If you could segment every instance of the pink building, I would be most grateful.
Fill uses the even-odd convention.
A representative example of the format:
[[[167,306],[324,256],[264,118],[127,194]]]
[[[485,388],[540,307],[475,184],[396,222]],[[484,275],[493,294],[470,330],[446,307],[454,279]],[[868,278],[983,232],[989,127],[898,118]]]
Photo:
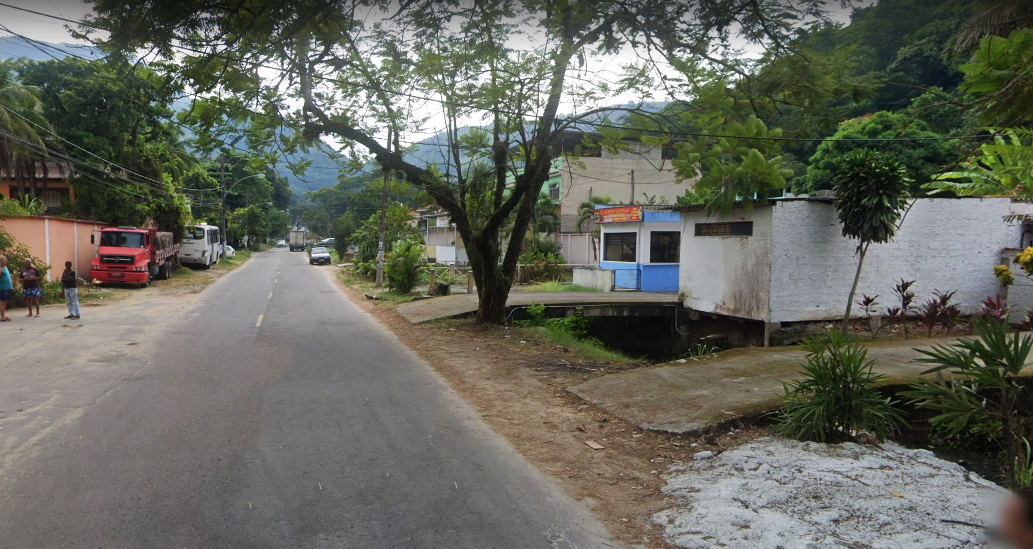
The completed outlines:
[[[53,268],[47,275],[48,280],[58,280],[65,261],[73,261],[73,267],[79,276],[84,278],[89,276],[92,261],[96,255],[96,248],[91,242],[91,235],[98,232],[107,225],[95,222],[46,217],[27,217],[1,220],[0,225],[10,233],[19,243],[28,247],[32,255],[42,260]]]

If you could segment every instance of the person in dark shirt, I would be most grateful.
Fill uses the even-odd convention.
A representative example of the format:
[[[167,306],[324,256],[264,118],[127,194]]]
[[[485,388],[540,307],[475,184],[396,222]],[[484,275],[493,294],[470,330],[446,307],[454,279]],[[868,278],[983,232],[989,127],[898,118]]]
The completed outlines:
[[[42,274],[33,264],[32,259],[26,259],[24,268],[20,271],[20,278],[23,290],[23,295],[29,310],[28,317],[33,317],[32,310],[34,305],[36,310],[35,317],[40,317],[40,300],[42,296],[40,285]]]
[[[68,308],[69,314],[66,319],[78,320],[80,317],[80,310],[77,289],[77,277],[76,273],[72,268],[73,266],[71,261],[66,261],[65,265],[65,269],[62,275],[61,280]]]

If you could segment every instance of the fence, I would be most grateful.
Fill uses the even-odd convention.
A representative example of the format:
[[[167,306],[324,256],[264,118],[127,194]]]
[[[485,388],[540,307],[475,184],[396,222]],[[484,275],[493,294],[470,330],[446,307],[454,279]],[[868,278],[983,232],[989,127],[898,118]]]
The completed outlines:
[[[88,277],[92,261],[96,255],[96,247],[89,241],[92,234],[107,226],[100,223],[49,217],[26,217],[1,220],[0,224],[21,244],[27,247],[33,256],[42,260],[53,268],[47,274],[47,281],[56,280],[60,275],[65,261],[73,261],[73,267],[79,276],[84,278]]]

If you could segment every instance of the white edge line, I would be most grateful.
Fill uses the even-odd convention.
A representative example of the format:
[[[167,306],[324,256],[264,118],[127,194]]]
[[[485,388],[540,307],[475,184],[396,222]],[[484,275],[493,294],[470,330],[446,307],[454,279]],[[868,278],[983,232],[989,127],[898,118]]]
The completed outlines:
[[[262,324],[264,317],[264,315],[259,315],[256,325],[256,328],[260,328]]]

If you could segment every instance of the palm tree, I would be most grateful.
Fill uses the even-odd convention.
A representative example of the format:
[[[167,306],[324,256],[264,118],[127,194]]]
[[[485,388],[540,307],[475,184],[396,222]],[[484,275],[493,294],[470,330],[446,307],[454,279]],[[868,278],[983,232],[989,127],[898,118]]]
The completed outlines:
[[[997,36],[1006,37],[1014,31],[1027,28],[1033,28],[1033,3],[1029,0],[982,0],[977,6],[973,16],[969,18],[954,39],[954,47],[957,52],[963,53],[973,49],[984,36]]]
[[[38,161],[46,155],[46,147],[38,131],[51,131],[50,127],[43,116],[43,106],[37,96],[34,88],[21,85],[17,79],[17,64],[11,61],[0,61],[0,178],[11,178],[17,180],[19,195],[25,195],[24,181],[27,177],[35,188]]]
[[[608,196],[590,196],[588,201],[581,203],[578,208],[577,228],[578,232],[584,232],[583,227],[585,223],[593,219],[596,205],[608,205],[613,203],[612,198]]]

